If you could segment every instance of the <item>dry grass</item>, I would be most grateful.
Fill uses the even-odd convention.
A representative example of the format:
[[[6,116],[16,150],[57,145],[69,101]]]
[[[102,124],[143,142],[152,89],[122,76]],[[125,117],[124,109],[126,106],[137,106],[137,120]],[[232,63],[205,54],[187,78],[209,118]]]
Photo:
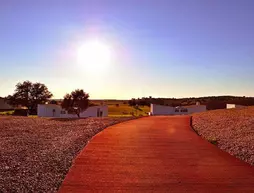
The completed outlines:
[[[76,119],[55,119],[0,116],[0,192],[56,192],[68,171],[73,159],[78,153],[87,143],[90,138],[108,126],[123,121],[131,119],[129,118],[98,118]]]
[[[12,111],[6,111],[0,112],[0,115],[6,115],[4,116],[8,115],[12,115],[14,112],[14,110],[10,110]]]
[[[251,164],[254,165],[254,107],[250,107],[242,109],[236,109],[220,110],[210,111],[193,115],[193,126],[196,131],[203,137],[210,141],[215,141],[219,148]]]
[[[149,111],[150,111],[150,107],[146,106],[139,106],[137,109],[133,107],[128,105],[129,104],[119,104],[119,106],[113,105],[108,105],[109,116],[120,115],[127,115],[131,116],[132,114],[132,113],[136,116],[147,116]]]

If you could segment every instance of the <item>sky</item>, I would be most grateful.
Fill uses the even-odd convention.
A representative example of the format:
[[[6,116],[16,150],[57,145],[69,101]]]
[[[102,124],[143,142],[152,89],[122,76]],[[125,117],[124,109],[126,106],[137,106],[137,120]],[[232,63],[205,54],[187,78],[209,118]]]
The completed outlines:
[[[62,98],[65,94],[77,89],[82,89],[90,94],[91,99],[129,99],[133,97],[186,97],[223,95],[254,96],[254,4],[254,0],[134,0],[5,0],[0,0],[0,96],[4,97],[13,93],[17,83],[27,80],[44,83],[53,94],[55,98]],[[85,60],[78,63],[78,50],[88,42],[97,40],[110,51],[110,62],[104,63],[101,54],[96,53],[92,62]]]

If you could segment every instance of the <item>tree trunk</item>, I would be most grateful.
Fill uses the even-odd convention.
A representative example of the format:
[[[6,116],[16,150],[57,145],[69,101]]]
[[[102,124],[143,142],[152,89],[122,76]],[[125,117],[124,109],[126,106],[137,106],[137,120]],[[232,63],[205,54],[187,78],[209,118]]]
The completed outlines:
[[[78,117],[79,119],[80,117],[80,112],[81,112],[79,108],[76,110],[76,113]]]

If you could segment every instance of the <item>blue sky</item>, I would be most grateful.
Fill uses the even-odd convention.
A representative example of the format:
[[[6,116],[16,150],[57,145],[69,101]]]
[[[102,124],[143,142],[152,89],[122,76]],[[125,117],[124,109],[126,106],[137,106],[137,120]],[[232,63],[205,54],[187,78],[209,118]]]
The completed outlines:
[[[114,98],[119,99],[128,99],[134,97],[150,96],[159,97],[186,97],[193,96],[226,95],[253,96],[254,68],[254,1],[249,0],[126,0],[40,0],[15,0],[0,0],[0,97],[13,93],[16,83],[25,80],[38,81],[46,84],[56,98],[62,98],[64,94],[80,87],[90,94],[91,98],[102,99]],[[111,48],[113,58],[110,64],[103,66],[104,71],[89,71],[89,65],[99,69],[101,64],[77,64],[77,49],[87,41],[96,38]]]

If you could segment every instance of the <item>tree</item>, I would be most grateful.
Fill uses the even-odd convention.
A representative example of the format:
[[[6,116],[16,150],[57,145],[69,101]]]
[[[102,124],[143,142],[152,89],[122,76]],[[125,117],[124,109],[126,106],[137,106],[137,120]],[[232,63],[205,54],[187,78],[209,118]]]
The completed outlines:
[[[129,106],[135,106],[136,104],[136,100],[137,99],[133,98],[132,99],[128,101]]]
[[[58,104],[56,100],[52,100],[48,103],[51,104]]]
[[[84,111],[89,105],[89,94],[84,92],[82,89],[77,89],[74,91],[70,93],[72,94],[66,94],[64,97],[64,99],[61,105],[63,109],[67,110],[69,113],[73,113],[77,114],[78,117],[80,117],[80,112]]]
[[[20,106],[26,107],[30,110],[34,110],[36,111],[38,103],[39,104],[43,104],[47,102],[53,95],[52,94],[44,84],[40,83],[33,83],[29,81],[23,81],[25,82],[16,84],[16,88],[14,94],[6,97],[8,103],[13,106],[15,107]]]

